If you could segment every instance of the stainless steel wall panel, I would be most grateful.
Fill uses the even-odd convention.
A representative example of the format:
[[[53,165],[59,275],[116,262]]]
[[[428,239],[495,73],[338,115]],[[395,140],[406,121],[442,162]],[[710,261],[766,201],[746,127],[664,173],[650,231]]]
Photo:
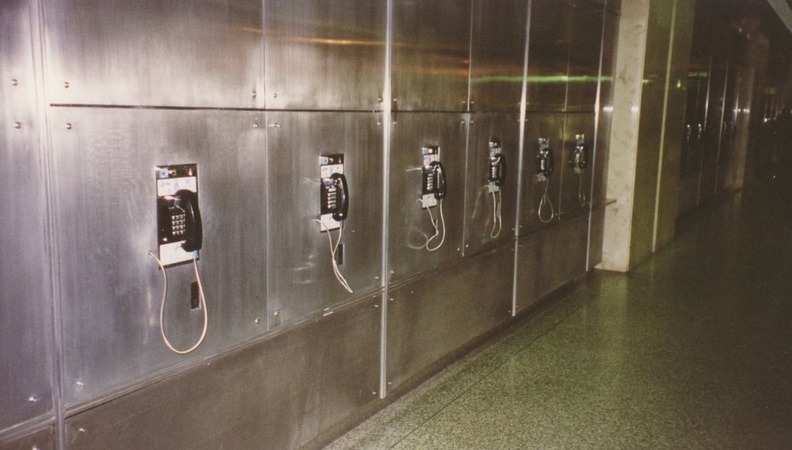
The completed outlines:
[[[72,104],[192,106],[207,107],[253,107],[262,105],[260,93],[263,88],[262,38],[262,2],[251,0],[181,1],[153,0],[131,2],[124,0],[44,0],[47,56],[48,99],[51,103]]]
[[[44,450],[54,450],[56,447],[55,442],[54,429],[51,425],[41,430],[34,432],[23,437],[7,441],[0,440],[0,450],[29,450],[33,449]]]
[[[465,114],[430,113],[401,113],[393,115],[392,142],[390,152],[390,184],[388,253],[391,282],[439,267],[461,257],[463,240],[465,181],[465,165],[467,122]],[[443,203],[443,211],[446,230],[445,242],[437,251],[430,252],[424,246],[426,239],[432,236],[433,230],[427,210],[421,207],[422,181],[422,147],[435,145],[440,147],[440,159],[447,173],[447,195]],[[436,220],[439,212],[436,206],[431,210]],[[432,245],[440,242],[435,240]]]
[[[231,448],[282,449],[301,447],[321,434],[340,426],[366,406],[378,400],[379,372],[380,301],[379,297],[365,300],[319,320],[214,359],[209,362],[67,419],[66,426],[67,440],[73,448],[140,449],[144,448],[205,449]]]
[[[596,106],[597,87],[599,79],[600,51],[602,43],[603,17],[603,6],[579,1],[570,8],[571,22],[567,98],[566,107],[567,111],[594,111]]]
[[[527,26],[528,0],[473,0],[473,20],[471,54],[471,110],[480,111],[519,111],[521,100]]]
[[[470,55],[471,0],[439,0],[433,1],[393,0],[393,11],[392,95],[394,111],[467,111]]]
[[[266,107],[272,109],[336,109],[369,110],[382,108],[380,100],[384,87],[385,51],[387,4],[386,0],[348,0],[329,2],[317,0],[265,0]]]
[[[531,17],[529,45],[527,92],[527,106],[529,111],[560,111],[564,109],[566,104],[566,96],[571,17],[570,13],[571,5],[569,0],[531,0]]]
[[[190,358],[173,354],[162,343],[159,328],[159,309],[163,286],[162,276],[149,252],[157,249],[155,165],[198,162],[199,199],[203,217],[203,245],[198,266],[208,302],[209,330],[205,343],[191,357],[203,357],[266,332],[266,165],[264,128],[254,128],[255,121],[262,122],[261,114],[249,112],[63,108],[53,108],[49,116],[53,146],[54,194],[63,322],[64,402],[71,406],[149,377],[154,373]],[[175,346],[183,348],[197,339],[203,323],[200,310],[190,310],[190,284],[194,279],[190,264],[167,269],[169,286],[165,322],[168,333]]]
[[[52,366],[52,299],[48,245],[47,209],[42,156],[40,149],[40,127],[36,102],[36,83],[33,59],[31,1],[9,0],[0,4],[0,104],[0,216],[2,220],[0,233],[0,346],[0,432],[32,418],[53,413]]]
[[[528,115],[526,122],[524,153],[522,208],[519,220],[520,234],[524,235],[530,231],[545,225],[538,218],[539,205],[544,192],[544,182],[539,181],[536,177],[539,163],[537,156],[539,148],[538,138],[547,138],[554,155],[555,168],[548,186],[548,195],[552,203],[554,211],[558,213],[561,184],[561,167],[564,163],[562,156],[565,114],[561,113],[537,113]],[[557,221],[559,217],[554,217],[553,221]],[[548,212],[542,211],[548,216]]]
[[[474,114],[471,120],[467,164],[465,214],[465,237],[464,254],[475,253],[498,243],[514,239],[514,228],[516,221],[519,145],[519,118],[517,114]],[[489,153],[489,142],[495,139],[501,140],[501,150],[506,162],[506,175],[505,184],[500,187],[500,192],[493,195],[488,191]],[[500,226],[495,222],[494,195],[500,203]]]
[[[271,207],[269,224],[270,236],[270,311],[272,317],[277,310],[281,324],[295,322],[351,299],[371,292],[381,287],[382,195],[382,137],[381,114],[370,113],[269,112],[267,116],[268,130],[268,150],[272,172],[268,189]],[[344,172],[349,184],[349,211],[343,233],[343,263],[339,267],[354,291],[351,295],[340,284],[334,275],[327,232],[319,232],[319,224],[314,222],[320,216],[320,155],[344,153]],[[338,237],[338,230],[331,233],[334,242]]]
[[[620,14],[621,10],[621,0],[607,0],[606,3],[606,9],[610,12],[614,14]]]
[[[603,45],[600,81],[600,95],[599,114],[597,118],[597,132],[596,153],[592,164],[594,179],[592,188],[591,201],[594,207],[598,207],[604,205],[606,201],[608,165],[609,159],[611,127],[613,112],[613,84],[615,69],[615,59],[619,25],[619,17],[612,14],[606,13],[604,19]]]
[[[517,282],[516,296],[517,300],[517,311],[526,309],[548,294],[586,272],[586,256],[588,241],[588,216],[580,216],[571,220],[562,222],[555,226],[538,230],[518,240]]]
[[[560,220],[566,220],[588,213],[590,208],[592,180],[594,168],[593,162],[595,140],[594,135],[594,115],[586,113],[571,113],[566,115],[565,124],[564,141],[557,169],[561,179],[560,198],[558,212]],[[571,163],[574,151],[577,144],[576,135],[582,135],[588,164],[585,169],[579,174],[574,173]]]
[[[428,275],[411,283],[390,291],[387,320],[387,380],[390,387],[395,388],[427,373],[438,361],[503,323],[509,320],[511,309],[513,262],[513,247],[507,244],[465,261],[446,270]]]

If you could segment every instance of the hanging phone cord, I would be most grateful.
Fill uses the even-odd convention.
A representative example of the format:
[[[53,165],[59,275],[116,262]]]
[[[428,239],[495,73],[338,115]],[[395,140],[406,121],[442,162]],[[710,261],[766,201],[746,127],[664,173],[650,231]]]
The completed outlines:
[[[438,200],[439,215],[439,219],[434,219],[430,206],[426,208],[429,214],[431,222],[435,232],[431,237],[427,239],[424,248],[431,252],[438,250],[443,245],[446,235],[446,228],[443,211],[443,200]],[[442,225],[442,236],[440,242],[436,246],[432,247],[429,244],[441,234],[439,225]]]
[[[583,189],[583,178],[582,174],[577,175],[579,179],[578,194],[578,200],[581,207],[585,206],[587,202],[587,199],[585,193]]]
[[[538,213],[539,220],[543,223],[548,223],[552,221],[555,216],[554,208],[551,200],[548,194],[549,184],[549,178],[544,179],[544,188],[542,197],[539,204]],[[546,209],[545,206],[549,207],[550,214],[549,218],[545,219],[542,212]]]
[[[351,294],[354,293],[349,284],[339,269],[336,254],[342,240],[343,232],[343,225],[339,229],[339,233],[338,238],[334,245],[330,230],[326,231],[329,243],[333,271],[336,278],[344,289]],[[323,225],[321,221],[315,218],[314,221],[320,224],[320,230]]]
[[[490,233],[490,237],[494,239],[498,237],[502,230],[502,194],[500,190],[496,192],[490,189],[490,194],[492,195],[493,203],[493,225],[492,229]],[[497,228],[497,232],[495,231]]]
[[[168,349],[178,354],[187,354],[198,348],[202,343],[206,336],[208,328],[208,311],[204,294],[204,291],[197,266],[197,259],[193,256],[193,261],[194,271],[199,290],[199,295],[201,307],[203,311],[203,319],[204,323],[201,335],[197,342],[192,346],[185,350],[176,349],[171,343],[167,337],[164,328],[164,312],[166,300],[168,283],[167,274],[161,260],[153,253],[149,250],[148,254],[155,259],[163,275],[164,285],[160,309],[160,331],[163,340]]]

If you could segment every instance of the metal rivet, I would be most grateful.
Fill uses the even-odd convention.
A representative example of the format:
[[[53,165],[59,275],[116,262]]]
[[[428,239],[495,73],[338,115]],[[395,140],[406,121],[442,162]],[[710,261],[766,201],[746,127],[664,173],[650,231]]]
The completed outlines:
[[[78,427],[78,432],[83,433],[85,433],[87,430],[85,428],[81,427],[79,429]]]
[[[17,86],[19,83],[17,79],[12,79],[11,82],[13,86]]]
[[[31,396],[27,399],[28,403],[37,403],[38,399],[36,396]]]
[[[66,128],[67,130],[71,130],[73,126],[72,125],[71,123],[66,123]]]
[[[379,276],[375,276],[374,278],[375,280],[379,280],[381,278]]]
[[[398,102],[398,99],[397,98],[393,98],[393,102]]]
[[[411,290],[410,293],[413,294],[414,294],[414,290]]]
[[[14,128],[19,129],[22,127],[22,123],[19,121],[15,121],[14,124]]]
[[[379,308],[379,304],[375,304],[374,306],[375,308]]]
[[[34,445],[31,450],[40,450],[38,446]]]
[[[377,392],[376,391],[372,391],[372,395],[377,395]]]
[[[459,252],[462,250],[459,248],[457,248],[456,251]]]
[[[68,89],[70,86],[69,82],[67,81],[65,82],[64,83],[64,87]]]
[[[84,387],[84,382],[80,381],[78,381],[74,384],[76,384],[76,387],[80,388]]]
[[[378,96],[378,99],[377,99],[379,103],[383,102],[383,98],[382,96]]]
[[[392,302],[394,301],[394,298],[389,298],[389,301]]]
[[[392,276],[395,272],[391,270],[390,273]]]
[[[279,317],[280,314],[279,310],[275,310],[277,311],[274,311],[273,315],[276,317]]]
[[[467,244],[466,243],[465,248],[469,248],[469,244]]]
[[[258,325],[261,323],[261,318],[256,318],[254,321],[255,324]]]
[[[388,381],[387,384],[388,386],[392,386],[393,382],[392,384],[392,381]]]
[[[278,98],[278,94],[277,93],[273,93],[273,98]]]
[[[258,123],[254,123],[253,126],[253,128],[257,128],[255,129],[259,128],[259,124]]]
[[[255,90],[253,90],[252,95],[253,98],[256,98],[257,96],[257,91]]]

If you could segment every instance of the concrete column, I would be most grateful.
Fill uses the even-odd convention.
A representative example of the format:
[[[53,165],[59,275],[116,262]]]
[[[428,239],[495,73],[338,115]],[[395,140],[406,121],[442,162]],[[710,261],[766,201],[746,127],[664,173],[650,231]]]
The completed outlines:
[[[616,200],[606,208],[602,269],[626,272],[644,260],[672,237],[676,214],[676,190],[678,182],[679,160],[685,108],[685,74],[688,67],[694,2],[685,0],[632,0],[622,3],[614,93],[607,198]]]

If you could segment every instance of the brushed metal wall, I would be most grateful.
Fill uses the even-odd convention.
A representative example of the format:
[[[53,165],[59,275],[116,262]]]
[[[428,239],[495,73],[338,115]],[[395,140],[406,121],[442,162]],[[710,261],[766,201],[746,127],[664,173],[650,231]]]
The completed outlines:
[[[196,449],[239,448],[274,449],[298,448],[347,420],[356,412],[378,400],[379,372],[380,297],[366,299],[351,307],[342,309],[320,321],[311,322],[270,339],[256,342],[244,348],[218,356],[203,364],[120,398],[67,419],[65,431],[70,448],[95,449],[187,448]]]
[[[397,388],[427,374],[436,363],[509,319],[511,315],[511,290],[514,259],[512,245],[503,245],[489,251],[466,260],[464,264],[456,264],[439,272],[431,273],[389,292],[387,323],[387,361],[386,376],[389,390]]]
[[[44,428],[30,433],[20,438],[16,439],[12,438],[6,441],[0,438],[0,450],[29,450],[33,449],[44,450],[55,450],[56,448],[54,432],[54,426],[48,426]]]
[[[519,239],[516,246],[518,251],[515,313],[531,307],[547,295],[586,272],[586,258],[588,243],[588,216],[580,216],[573,219],[561,222],[555,226],[539,229]]]
[[[519,174],[519,133],[520,123],[518,114],[493,113],[491,114],[473,114],[471,120],[467,159],[465,215],[465,228],[464,251],[466,256],[514,239],[514,229],[516,221],[517,189]],[[502,146],[501,151],[506,159],[506,179],[496,196],[500,205],[500,224],[496,223],[495,200],[488,190],[489,144],[494,139],[500,140]]]
[[[387,350],[383,375],[394,388],[406,388],[510,319],[513,301],[515,224],[522,236],[517,272],[519,310],[584,272],[589,217],[582,208],[569,220],[541,224],[535,214],[541,192],[535,183],[537,138],[550,138],[557,166],[548,191],[556,209],[564,208],[565,139],[578,128],[592,131],[604,2],[557,0],[344,0],[331,6],[317,0],[229,0],[183,1],[9,0],[0,5],[3,57],[0,68],[2,94],[2,154],[0,215],[13,221],[0,235],[3,295],[0,307],[1,366],[12,368],[0,374],[0,404],[0,433],[26,422],[66,424],[64,441],[50,429],[7,444],[41,442],[39,448],[243,447],[290,448],[316,442],[359,419],[379,399],[381,344]],[[160,271],[147,252],[156,249],[155,165],[197,163],[200,204],[204,220],[204,244],[198,264],[208,303],[209,329],[205,343],[189,356],[174,355],[163,346],[159,332]],[[326,237],[311,220],[318,214],[318,156],[343,152],[352,198],[344,239],[344,273],[355,292],[344,292],[333,275]],[[447,237],[436,253],[419,248],[432,230],[427,211],[420,207],[422,146],[439,145],[448,177],[448,194],[443,204]],[[201,312],[190,309],[191,266],[170,268],[165,327],[178,348],[195,341],[202,324]],[[509,164],[502,199],[503,231],[493,239],[490,198],[480,195],[485,182],[489,140],[499,137]],[[593,185],[604,193],[605,156],[595,166]],[[518,116],[525,85],[530,113],[522,125]],[[52,345],[57,327],[62,369],[55,369]],[[611,59],[617,20],[613,15],[612,33],[604,54]],[[43,74],[34,73],[33,55],[41,53]],[[522,176],[522,215],[517,218],[518,186]],[[387,317],[379,300],[389,290]],[[47,118],[47,130],[37,124],[39,115]],[[525,80],[526,40],[530,53]]]
[[[387,2],[383,0],[360,1],[350,0],[328,2],[319,0],[264,0],[265,18],[265,104],[268,109],[304,109],[369,110],[382,108],[381,100],[384,93],[384,73],[387,21]]]
[[[540,221],[538,216],[541,199],[544,193],[544,182],[539,181],[536,176],[539,167],[538,152],[540,147],[538,141],[541,138],[549,140],[549,144],[554,156],[554,171],[549,180],[547,192],[556,215],[551,222],[558,221],[557,213],[559,209],[561,182],[561,167],[564,163],[562,156],[564,141],[564,127],[566,114],[562,113],[532,113],[527,116],[525,127],[524,162],[523,175],[523,191],[521,213],[519,220],[520,235],[524,235],[531,231],[548,225]],[[549,209],[543,209],[544,216],[549,218]]]
[[[355,298],[369,294],[381,287],[382,193],[382,133],[381,114],[368,113],[270,112],[267,114],[269,163],[272,170],[267,191],[270,199],[269,239],[268,252],[270,261],[268,306],[271,320],[280,320],[272,326],[281,326],[299,321]],[[348,217],[345,221],[342,244],[343,262],[339,268],[354,291],[351,295],[340,284],[333,273],[327,232],[319,232],[319,224],[314,222],[320,215],[319,188],[319,156],[338,153],[344,154],[344,172],[349,185],[350,200]],[[333,231],[331,236],[334,241],[338,238],[338,231]]]
[[[435,0],[431,1],[393,0],[392,91],[393,111],[467,111],[470,58],[471,0]]]
[[[521,102],[528,7],[528,0],[473,0],[473,18],[470,60],[470,110],[483,112],[500,111],[510,112],[519,110]]]
[[[235,0],[187,1],[152,0],[133,2],[122,0],[91,1],[81,0],[41,0],[44,4],[46,43],[47,96],[49,103],[103,105],[153,105],[250,108],[263,106],[260,94],[263,89],[262,34],[262,2],[258,0]]]
[[[568,113],[565,118],[564,139],[559,158],[557,167],[561,185],[558,206],[559,220],[566,220],[586,214],[590,211],[592,180],[595,168],[592,164],[595,148],[595,119],[594,114],[584,113]],[[577,139],[578,135],[582,136],[582,141],[588,163],[579,175],[574,172],[571,162],[575,148],[578,144]]]
[[[267,178],[264,128],[254,128],[255,121],[264,122],[259,112],[151,110],[77,108],[54,108],[49,111],[53,148],[54,198],[63,335],[63,398],[67,406],[86,401],[123,386],[137,383],[170,366],[204,357],[267,332],[266,229]],[[159,164],[198,163],[199,198],[204,222],[204,241],[198,265],[207,299],[210,324],[206,341],[192,356],[184,357],[169,352],[159,336],[159,311],[163,282],[156,263],[146,252],[157,250],[156,193],[153,167]],[[183,348],[198,338],[203,321],[200,311],[190,309],[190,284],[194,279],[190,264],[168,269],[169,285],[165,324],[175,346]]]
[[[603,11],[602,6],[579,1],[573,4],[569,11],[570,17],[569,58],[567,74],[567,89],[566,110],[571,111],[595,111],[599,75],[601,39],[603,23]]]
[[[571,0],[531,0],[530,6],[531,10],[527,82],[527,107],[529,111],[563,111],[566,105],[567,77],[569,54],[571,25],[570,20]]]
[[[468,119],[466,114],[450,113],[394,113],[392,139],[390,150],[390,184],[388,254],[390,271],[389,282],[397,282],[416,274],[437,268],[462,257],[464,219],[465,215],[465,160]],[[424,247],[425,241],[434,234],[428,211],[422,208],[419,201],[422,191],[422,147],[435,145],[440,147],[440,159],[447,173],[447,195],[442,203],[446,231],[445,242],[438,250],[431,252]],[[439,215],[439,207],[433,207],[432,212],[436,220]]]
[[[0,343],[0,439],[5,429],[40,416],[53,416],[52,356],[53,330],[49,260],[45,168],[40,145],[41,125],[38,115],[33,46],[30,38],[35,20],[29,1],[9,0],[0,6],[0,99],[0,215],[3,225],[0,230]]]

